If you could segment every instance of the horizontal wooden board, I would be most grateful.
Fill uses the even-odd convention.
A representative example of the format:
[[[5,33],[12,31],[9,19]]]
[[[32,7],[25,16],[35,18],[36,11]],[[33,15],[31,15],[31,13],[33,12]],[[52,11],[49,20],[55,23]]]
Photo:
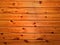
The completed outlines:
[[[33,1],[60,1],[60,0],[4,0],[5,1],[10,2],[12,1],[13,2],[17,1],[15,2],[20,1],[26,2],[27,1],[27,2],[30,1],[32,2]],[[4,1],[2,0],[0,0],[2,1]]]
[[[25,7],[26,8],[20,7],[6,7],[8,8],[4,7],[6,8],[0,8],[0,13],[4,13],[2,14],[8,13],[6,14],[10,13],[8,14],[12,13],[10,14],[17,14],[15,13],[20,14],[25,14],[34,13],[32,14],[37,13],[37,14],[40,13],[41,14],[42,13],[49,14],[47,13],[54,14],[58,13],[59,15],[60,11],[60,8],[58,7],[52,8],[54,7],[49,8],[51,7],[46,7],[34,8],[35,7],[31,8]]]
[[[0,21],[3,21],[1,20],[6,21],[13,20],[14,21],[60,21],[60,15],[59,17],[60,14],[0,14]],[[32,20],[32,19],[33,19],[34,20]]]
[[[23,45],[24,44],[24,45],[36,45],[36,44],[39,45],[40,44],[40,45],[49,45],[50,44],[50,45],[53,45],[53,44],[56,45],[60,43],[59,41],[54,41],[54,42],[52,41],[52,42],[49,42],[49,43],[45,42],[45,41],[36,41],[36,42],[29,42],[29,43],[25,43],[24,40],[19,40],[17,41],[17,40],[5,40],[5,42],[7,42],[7,45],[9,44],[9,45],[17,45],[18,42],[18,45],[20,45],[20,44]],[[4,45],[4,42],[1,43],[1,45]],[[15,42],[17,42],[16,44]],[[14,42],[12,43],[12,42]],[[35,41],[35,40],[34,40]],[[21,43],[20,43],[21,42]],[[56,44],[55,44],[56,43]]]
[[[42,5],[41,3],[40,5],[39,2],[1,2],[3,3],[0,2],[1,3],[0,6],[1,7],[60,7],[60,2],[58,1],[59,2],[55,1],[56,2],[50,1],[43,1]],[[13,3],[16,3],[14,6]],[[28,4],[28,5],[27,6],[27,4]],[[48,6],[46,6],[46,5],[47,5]]]
[[[47,27],[0,27],[0,33],[24,33],[25,32],[25,33],[32,33],[33,35],[35,33],[37,34],[38,33],[38,34],[52,34],[52,32],[54,32],[54,34],[60,34],[60,28],[59,27],[49,27],[47,28]],[[25,28],[23,29],[23,28]],[[24,29],[26,29],[24,30]],[[26,30],[26,31],[25,30]]]
[[[7,26],[60,26],[60,21],[52,21],[54,22],[50,21],[36,21],[38,22],[35,21],[12,21],[14,22],[8,21],[0,21],[0,26],[4,26],[2,27]],[[32,24],[35,22],[36,24],[37,25]]]
[[[0,35],[2,37],[0,39],[5,40],[15,40],[13,39],[17,40],[19,40],[15,38],[23,39],[24,41],[24,39],[29,40],[34,40],[32,39],[37,40],[38,38],[42,38],[44,40],[55,40],[59,41],[60,39],[59,40],[60,36],[59,34],[33,34],[21,33],[20,34],[18,33],[14,34],[16,33],[4,33],[4,35]],[[23,35],[23,36],[20,35],[24,34]],[[2,38],[5,37],[4,39]],[[56,38],[57,38],[57,39],[56,40]]]

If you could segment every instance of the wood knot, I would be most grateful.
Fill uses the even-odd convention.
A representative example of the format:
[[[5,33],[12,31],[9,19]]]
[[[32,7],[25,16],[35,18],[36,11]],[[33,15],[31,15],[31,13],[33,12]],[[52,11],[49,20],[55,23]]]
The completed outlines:
[[[29,41],[28,40],[24,40],[24,42],[28,43]]]
[[[39,4],[42,4],[42,1],[39,1]]]

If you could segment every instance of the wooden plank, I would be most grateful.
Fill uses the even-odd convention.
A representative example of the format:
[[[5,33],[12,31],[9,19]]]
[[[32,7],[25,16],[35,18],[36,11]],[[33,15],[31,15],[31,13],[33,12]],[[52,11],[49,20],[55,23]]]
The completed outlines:
[[[60,1],[60,0],[3,0],[5,1],[2,0],[0,1],[7,2],[20,2],[18,1],[23,2],[31,2],[29,1],[34,2],[37,1],[35,2],[40,1]]]
[[[50,21],[36,21],[38,22],[35,21],[0,21],[0,26],[4,26],[2,27],[6,26],[60,26],[60,22],[58,21],[52,21],[54,22]],[[35,22],[36,24],[37,25],[32,24]],[[26,24],[27,24],[28,25],[26,25]]]
[[[27,8],[15,7],[5,8],[7,7],[3,8],[0,8],[0,13],[12,13],[13,14],[18,13],[16,14],[20,13],[18,14],[23,13],[21,14],[27,13],[25,14],[30,13],[38,13],[36,14],[41,13],[46,13],[44,14],[49,13],[54,13],[52,14],[56,13],[60,13],[60,8],[58,7],[52,8],[54,7],[49,8],[51,7],[45,7],[35,8],[31,8],[25,7]]]
[[[37,2],[16,2],[17,3],[14,5],[12,4],[15,3],[15,2],[1,2],[3,3],[0,2],[1,3],[0,6],[1,8],[1,6],[4,7],[60,7],[60,2],[58,1],[57,3],[56,1],[54,2],[50,1],[52,2],[48,1],[44,1],[42,2],[44,3],[40,4]],[[27,4],[28,4],[28,5],[27,6]],[[49,6],[46,6],[47,5]]]
[[[24,39],[29,40],[37,40],[38,38],[42,38],[44,40],[49,40],[50,41],[51,40],[60,41],[60,35],[58,34],[28,34],[24,33],[18,34],[20,33],[16,34],[18,33],[14,34],[16,33],[4,33],[4,35],[0,35],[1,36],[0,40],[17,40],[23,39],[24,41]],[[24,36],[21,36],[22,35]],[[3,38],[4,36],[4,39]],[[18,38],[20,39],[17,39]]]
[[[22,27],[9,27],[11,28],[7,27],[1,27],[0,29],[0,33],[25,33],[23,32],[27,33],[31,33],[34,34],[34,33],[38,34],[36,33],[41,34],[60,34],[60,28],[54,27],[47,27],[49,28],[45,27],[27,27],[29,28],[25,27],[24,28]],[[55,30],[55,28],[56,28],[56,29]]]
[[[59,17],[60,14],[0,14],[0,21],[2,21],[3,19],[3,21],[7,20],[7,21],[11,20],[18,21],[34,21],[34,20],[39,21],[60,21],[60,15]],[[32,19],[33,19],[33,20],[32,20]]]

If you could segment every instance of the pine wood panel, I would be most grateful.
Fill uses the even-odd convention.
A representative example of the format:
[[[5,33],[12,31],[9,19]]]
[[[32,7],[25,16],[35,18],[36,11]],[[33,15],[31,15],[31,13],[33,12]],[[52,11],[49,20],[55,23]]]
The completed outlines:
[[[3,0],[5,1],[1,0],[0,3],[0,45],[59,45],[60,43],[60,0]]]
[[[1,2],[3,3],[0,2],[1,3],[0,6],[1,4],[0,8],[2,6],[3,7],[60,7],[60,1],[44,1],[42,2],[43,4],[38,3],[40,2]],[[27,6],[27,4],[28,4],[28,5]],[[47,5],[49,6],[46,6]],[[56,6],[54,6],[54,5],[55,5]]]
[[[59,17],[60,14],[0,14],[0,18],[1,22],[2,20],[6,21],[4,20],[8,21],[13,20],[11,21],[59,21],[60,19],[60,15]],[[32,19],[33,19],[34,20],[32,20]]]

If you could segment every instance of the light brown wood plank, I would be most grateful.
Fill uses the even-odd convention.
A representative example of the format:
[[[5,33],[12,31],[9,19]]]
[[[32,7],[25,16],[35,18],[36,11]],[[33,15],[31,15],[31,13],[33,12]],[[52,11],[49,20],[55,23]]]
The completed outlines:
[[[0,6],[0,7],[3,6],[1,7],[60,7],[60,2],[58,1],[59,2],[54,1],[56,2],[50,1],[52,2],[48,1],[44,1],[42,2],[44,3],[40,4],[37,2],[16,2],[16,3],[14,6],[13,5],[13,3],[15,3],[15,2],[3,2],[2,3],[0,2],[1,3]],[[27,4],[28,4],[28,5],[27,6]],[[46,6],[47,5],[49,6]]]
[[[23,32],[28,33],[40,33],[38,34],[42,33],[40,34],[46,34],[44,33],[49,34],[49,33],[52,34],[51,32],[54,32],[54,34],[57,33],[55,34],[60,34],[60,28],[58,27],[47,27],[49,28],[45,27],[0,27],[0,33],[25,33]],[[26,31],[24,31],[25,28]],[[23,28],[24,28],[24,29],[23,30]]]
[[[9,20],[14,20],[19,21],[23,20],[24,21],[25,20],[27,21],[31,20],[32,22],[32,18],[34,22],[34,20],[39,21],[37,20],[44,21],[60,21],[60,15],[59,17],[60,14],[35,14],[37,15],[33,14],[0,14],[0,20],[4,20],[2,21]]]
[[[12,21],[14,22],[8,21],[0,21],[0,26],[4,26],[2,27],[7,26],[35,26],[33,23],[36,22],[36,26],[56,26],[60,26],[60,21],[52,21],[54,22],[50,21],[51,22],[47,21],[36,21],[38,22],[34,21]]]

